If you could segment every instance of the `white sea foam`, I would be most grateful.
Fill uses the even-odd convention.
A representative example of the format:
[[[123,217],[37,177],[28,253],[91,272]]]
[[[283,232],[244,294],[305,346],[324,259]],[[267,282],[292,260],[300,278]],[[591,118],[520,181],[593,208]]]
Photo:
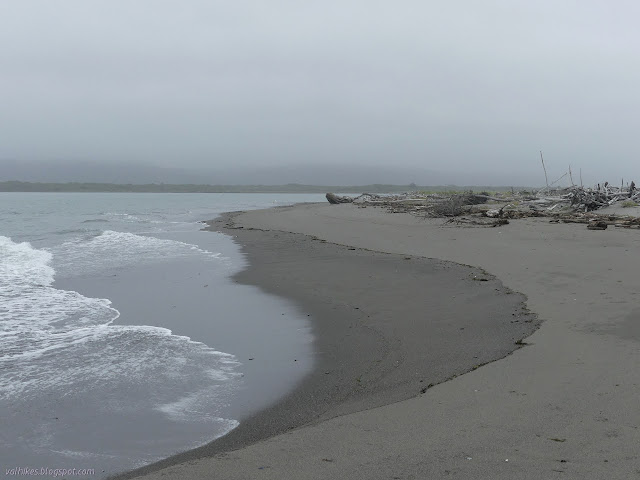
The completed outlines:
[[[81,222],[82,223],[107,223],[110,221],[107,219],[98,218],[94,218],[92,219],[88,219]]]
[[[48,265],[52,257],[51,253],[41,250],[33,249],[28,242],[16,243],[9,238],[4,236],[0,236],[0,258],[2,261],[0,264],[0,288],[0,294],[10,293],[10,289],[15,285],[19,286],[23,285],[48,285],[53,282],[54,270]]]
[[[210,388],[187,395],[175,401],[156,406],[155,409],[165,414],[169,418],[174,421],[185,422],[196,422],[200,423],[205,422],[218,424],[224,420],[211,412],[211,395],[214,394],[214,399],[218,394],[219,388]],[[238,425],[238,422],[234,420],[227,420],[229,430]],[[227,405],[219,405],[222,407]]]
[[[82,328],[109,325],[120,313],[111,307],[109,300],[84,297],[76,292],[59,290],[52,287],[55,271],[50,265],[52,254],[46,251],[34,249],[29,243],[15,243],[6,237],[0,237],[0,299],[0,339],[2,346],[0,357],[0,364],[7,368],[10,363],[20,360],[34,360],[43,355],[62,348],[70,333]],[[2,385],[3,375],[0,379]]]
[[[51,266],[52,252],[35,249],[28,243],[16,243],[5,237],[0,237],[0,376],[0,406],[9,404],[29,406],[55,399],[71,398],[79,402],[88,396],[101,398],[104,402],[96,407],[109,411],[159,411],[172,421],[189,422],[196,418],[217,423],[223,431],[230,427],[219,416],[219,411],[237,386],[240,376],[237,370],[239,364],[233,355],[221,352],[183,336],[174,335],[168,329],[150,326],[129,326],[111,324],[120,315],[108,299],[88,298],[76,292],[57,289],[52,286],[56,272]],[[106,236],[99,236],[88,252],[102,244],[107,248],[117,238],[140,254],[142,248],[174,248],[179,252],[193,251],[191,245],[110,231]],[[42,449],[51,439],[43,430],[35,443]],[[122,391],[131,392],[131,398],[122,399]]]
[[[112,459],[116,459],[119,457],[116,455],[103,454],[92,452],[79,451],[65,450],[57,450],[51,449],[50,451],[64,456],[68,458],[77,459],[98,459],[103,458]]]
[[[54,254],[56,264],[61,275],[94,272],[107,268],[172,259],[190,257],[197,257],[207,260],[227,260],[218,253],[211,252],[189,243],[126,232],[107,230],[100,234],[87,238],[75,238],[49,250]]]

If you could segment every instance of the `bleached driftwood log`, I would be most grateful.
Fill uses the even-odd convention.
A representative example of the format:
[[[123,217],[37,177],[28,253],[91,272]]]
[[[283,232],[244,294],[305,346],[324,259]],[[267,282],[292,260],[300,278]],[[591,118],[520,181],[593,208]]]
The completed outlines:
[[[355,200],[354,199],[350,197],[336,195],[332,193],[326,193],[326,198],[330,204],[334,204],[351,203]]]

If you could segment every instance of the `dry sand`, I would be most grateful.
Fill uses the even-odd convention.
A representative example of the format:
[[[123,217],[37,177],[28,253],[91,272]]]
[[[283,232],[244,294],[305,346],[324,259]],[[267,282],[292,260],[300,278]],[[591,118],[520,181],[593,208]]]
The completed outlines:
[[[304,426],[235,451],[168,467],[152,474],[148,478],[301,479],[347,478],[352,479],[433,478],[532,479],[561,478],[565,479],[640,478],[640,462],[637,451],[640,444],[638,396],[640,392],[640,312],[634,301],[640,289],[636,251],[640,238],[635,230],[587,231],[584,225],[550,224],[542,219],[519,220],[503,227],[478,229],[442,227],[442,220],[428,220],[351,205],[320,205],[307,205],[244,213],[236,221],[246,227],[301,233],[340,244],[396,254],[436,258],[484,268],[510,288],[528,296],[528,307],[545,322],[527,341],[532,344],[504,358],[432,388],[418,397]]]

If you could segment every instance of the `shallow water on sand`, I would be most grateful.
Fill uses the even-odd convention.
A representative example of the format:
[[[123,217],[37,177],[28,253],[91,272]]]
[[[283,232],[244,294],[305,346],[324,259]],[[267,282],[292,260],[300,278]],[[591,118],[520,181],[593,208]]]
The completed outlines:
[[[245,264],[238,247],[228,236],[202,231],[198,221],[215,217],[218,213],[323,199],[318,195],[202,194],[11,194],[0,194],[0,419],[0,465],[7,468],[94,468],[93,478],[132,468],[208,442],[232,429],[244,416],[271,403],[293,386],[311,367],[310,336],[306,320],[290,303],[229,280]]]

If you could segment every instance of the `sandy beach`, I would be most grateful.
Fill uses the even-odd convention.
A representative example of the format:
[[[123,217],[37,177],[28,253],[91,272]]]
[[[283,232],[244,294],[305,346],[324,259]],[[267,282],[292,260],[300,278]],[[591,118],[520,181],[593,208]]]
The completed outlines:
[[[242,422],[238,429],[214,443],[131,474],[155,478],[295,479],[346,478],[440,478],[444,477],[502,479],[525,478],[636,478],[640,473],[637,395],[640,378],[636,365],[640,357],[640,314],[633,301],[640,288],[634,251],[638,242],[637,232],[620,229],[589,231],[580,224],[550,224],[546,219],[522,219],[497,228],[443,227],[444,222],[349,205],[310,204],[244,213],[217,221],[211,228],[232,233],[245,248],[251,267],[237,276],[238,281],[261,286],[266,291],[294,299],[311,317],[320,347],[315,372],[282,402]],[[524,337],[525,348],[514,345]]]

